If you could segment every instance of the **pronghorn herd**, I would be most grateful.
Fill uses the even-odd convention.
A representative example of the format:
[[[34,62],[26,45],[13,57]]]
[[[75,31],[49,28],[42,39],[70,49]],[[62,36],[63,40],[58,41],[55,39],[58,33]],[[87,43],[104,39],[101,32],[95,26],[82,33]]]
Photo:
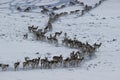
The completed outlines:
[[[85,56],[89,57],[91,58],[99,47],[103,44],[102,43],[96,44],[98,43],[95,43],[92,45],[88,43],[89,42],[84,43],[76,39],[77,38],[72,39],[68,37],[67,33],[64,33],[64,37],[62,41],[61,41],[63,46],[69,47],[71,48],[75,48],[79,50],[76,53],[75,51],[71,52],[69,57],[65,58],[63,58],[63,55],[57,56],[53,56],[52,60],[49,60],[48,57],[43,58],[43,59],[40,57],[32,59],[28,58],[30,57],[25,57],[25,61],[21,63],[21,62],[15,62],[14,65],[14,69],[15,71],[19,70],[19,67],[20,63],[23,65],[23,70],[29,69],[29,68],[33,69],[38,68],[45,69],[49,69],[61,67],[75,67],[79,66],[81,61],[83,61]],[[58,40],[59,36],[63,33],[62,31],[58,32],[54,32],[56,33],[53,35],[50,34],[49,36],[44,35],[47,33],[41,30],[43,29],[38,29],[38,27],[34,27],[34,25],[31,26],[28,27],[29,32],[34,34],[35,37],[36,35],[37,40],[46,41],[53,44],[58,44]],[[9,64],[5,64],[1,63],[0,66],[2,70],[3,71],[7,70],[7,69],[9,66]],[[24,37],[26,39],[28,38],[28,34],[25,34]]]
[[[59,68],[63,68],[76,67],[80,66],[81,61],[82,61],[84,60],[86,56],[90,58],[93,56],[97,48],[98,49],[101,45],[103,43],[97,44],[96,43],[91,46],[91,45],[87,43],[82,45],[81,46],[80,50],[76,51],[77,52],[73,51],[71,52],[67,58],[64,58],[63,55],[55,56],[52,57],[52,60],[48,59],[48,57],[43,58],[39,57],[38,58],[30,59],[29,57],[25,57],[23,62],[19,62],[19,61],[14,63],[14,69],[15,71],[19,70],[20,63],[21,64],[22,64],[23,67],[21,68],[24,70],[31,69],[29,68],[33,69],[37,69],[35,68],[40,69],[38,68],[43,69],[48,69]],[[6,64],[0,63],[0,67],[2,71],[6,71],[9,66],[9,64]]]
[[[21,8],[19,5],[16,9],[19,11],[25,12],[29,12],[33,9],[39,8],[42,9],[41,12],[41,13],[46,14],[48,14],[54,11],[62,9],[66,7],[71,6],[78,5],[83,7],[83,10],[79,10],[79,9],[71,11],[70,10],[70,14],[72,14],[81,12],[81,16],[85,14],[85,12],[87,12],[94,8],[95,8],[100,5],[102,5],[100,4],[106,0],[101,0],[97,3],[94,4],[94,6],[90,6],[86,4],[85,3],[78,0],[72,0],[66,3],[67,4],[62,4],[58,6],[53,5],[49,5],[35,6],[29,6],[25,8]],[[68,12],[63,12],[62,15],[64,15],[68,14]],[[36,7],[37,8],[35,8],[35,7]]]
[[[92,45],[88,43],[89,42],[83,43],[83,42],[78,40],[75,38],[73,39],[69,38],[69,37],[65,31],[63,40],[61,41],[63,46],[69,47],[71,48],[75,48],[79,50],[76,53],[75,51],[71,52],[69,56],[66,58],[63,57],[63,55],[55,56],[52,57],[52,60],[49,60],[48,57],[43,58],[39,57],[37,58],[31,59],[28,57],[23,58],[25,59],[24,62],[15,62],[14,65],[14,69],[15,71],[19,70],[20,64],[22,65],[23,70],[30,69],[28,68],[36,69],[34,68],[49,69],[63,67],[76,67],[80,65],[80,62],[84,60],[86,55],[89,57],[92,57],[96,51],[102,44],[103,43],[96,44],[98,43],[95,43]],[[53,9],[52,13],[49,9],[49,7],[43,6],[38,7],[43,9],[42,10],[41,13],[47,14],[49,15],[49,19],[45,28],[40,30],[38,26],[31,25],[33,26],[28,26],[28,31],[34,35],[37,40],[46,41],[53,44],[58,44],[58,39],[61,34],[63,34],[63,31],[57,32],[55,32],[53,36],[51,33],[48,37],[46,34],[46,33],[53,30],[53,26],[52,23],[53,23],[60,18],[58,17],[64,16],[68,14],[68,12],[62,12],[58,14],[54,12],[53,11],[56,10],[58,10],[62,8],[66,7],[66,5],[62,5],[59,7],[56,6],[52,7],[52,11]],[[79,10],[70,11],[70,15],[71,14],[79,13],[81,11],[81,16],[85,14],[85,12],[87,12],[94,8],[95,8],[101,4],[101,3],[106,0],[100,0],[98,4],[97,2],[94,6],[94,7],[86,5],[84,3],[77,0],[72,0],[74,1],[69,2],[69,5],[74,5],[79,4],[85,7],[84,8],[83,10]],[[2,71],[5,71],[9,68],[9,64],[0,63],[0,67]],[[22,11],[28,12],[33,8],[29,7],[28,7],[25,9],[23,11],[21,7],[17,7],[17,10]],[[28,39],[28,33],[27,33],[23,35],[24,40],[25,39]]]

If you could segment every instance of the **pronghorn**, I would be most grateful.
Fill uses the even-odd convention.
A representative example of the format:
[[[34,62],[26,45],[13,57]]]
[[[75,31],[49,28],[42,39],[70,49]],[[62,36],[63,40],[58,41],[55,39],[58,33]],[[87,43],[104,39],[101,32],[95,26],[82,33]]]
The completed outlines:
[[[15,71],[18,70],[20,63],[21,62],[16,62],[15,61],[14,66]]]
[[[62,33],[62,31],[58,32],[55,32],[55,37],[58,36],[59,37]]]
[[[9,64],[0,64],[0,66],[2,69],[2,71],[6,71],[9,66]]]

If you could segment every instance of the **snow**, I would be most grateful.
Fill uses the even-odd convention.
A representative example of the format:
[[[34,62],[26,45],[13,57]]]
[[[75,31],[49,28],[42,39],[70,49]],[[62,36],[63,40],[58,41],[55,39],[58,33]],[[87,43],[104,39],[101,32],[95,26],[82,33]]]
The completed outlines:
[[[108,74],[108,71],[107,73],[105,72],[101,74],[102,73],[98,72],[97,73],[92,71],[88,72],[90,71],[85,72],[87,71],[79,71],[79,69],[74,69],[76,70],[72,69],[66,70],[67,69],[63,70],[65,69],[61,70],[43,70],[37,71],[39,70],[30,71],[26,71],[18,72],[20,71],[16,72],[10,72],[4,73],[4,72],[0,75],[2,76],[6,75],[7,77],[2,77],[1,80],[8,80],[12,79],[10,80],[15,80],[15,78],[17,78],[16,80],[26,80],[24,79],[29,80],[35,80],[33,79],[37,80],[41,80],[39,79],[45,80],[49,80],[47,79],[52,80],[62,80],[60,79],[65,80],[77,80],[81,79],[86,80],[92,79],[93,80],[102,80],[100,79],[105,80],[110,80],[108,79],[112,80],[116,79],[114,80],[119,80],[119,74],[116,74],[115,72]],[[8,76],[10,78],[7,78]],[[10,74],[12,75],[9,75]]]
[[[46,42],[38,41],[34,40],[31,33],[26,41],[23,39],[23,35],[28,32],[27,27],[30,25],[35,25],[40,27],[38,28],[44,28],[48,19],[48,15],[41,14],[38,10],[40,9],[35,9],[35,12],[31,12],[33,11],[27,13],[23,12],[19,12],[15,10],[14,5],[18,4],[21,5],[34,5],[32,6],[46,5],[50,4],[52,5],[60,3],[70,1],[68,0],[34,0],[36,1],[30,0],[1,0],[0,3],[0,57],[0,63],[6,63],[10,64],[10,68],[6,71],[1,71],[0,69],[0,80],[41,80],[39,79],[46,80],[80,80],[78,79],[87,80],[120,80],[120,63],[119,65],[120,59],[120,33],[120,13],[119,9],[120,5],[120,1],[118,0],[107,0],[101,4],[101,5],[87,13],[81,17],[79,13],[75,14],[70,14],[62,17],[57,21],[53,24],[54,27],[52,32],[49,32],[47,35],[54,32],[59,31],[67,32],[70,37],[73,38],[77,33],[77,39],[78,39],[83,42],[84,42],[88,41],[91,45],[95,42],[102,42],[102,45],[95,54],[96,54],[95,57],[90,60],[83,63],[82,63],[80,67],[74,68],[43,69],[25,70],[13,71],[13,63],[17,61],[21,61],[20,62],[24,61],[24,57],[28,56],[31,58],[39,57],[39,56],[43,57],[47,56],[50,58],[55,55],[58,55],[63,54],[64,58],[70,55],[69,54],[69,53],[76,49],[67,48],[67,47],[60,45],[57,48],[54,44],[50,44]],[[65,8],[55,11],[57,13],[65,11],[69,12],[73,10],[80,9],[84,9],[80,6],[76,5],[77,6],[68,6]],[[92,5],[99,1],[98,0],[94,1],[92,0],[78,0],[87,4]],[[63,37],[63,33],[60,38],[60,41]],[[9,3],[11,3],[13,7],[11,7]],[[38,52],[41,54],[36,54],[34,53]],[[50,55],[46,54],[50,52]],[[22,64],[19,66],[22,67]]]

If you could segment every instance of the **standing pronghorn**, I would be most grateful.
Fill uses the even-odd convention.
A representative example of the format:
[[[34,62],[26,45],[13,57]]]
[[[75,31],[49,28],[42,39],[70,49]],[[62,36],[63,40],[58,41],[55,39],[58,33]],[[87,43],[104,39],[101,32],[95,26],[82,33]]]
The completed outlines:
[[[16,62],[15,61],[14,66],[15,71],[18,70],[20,63],[21,62]]]

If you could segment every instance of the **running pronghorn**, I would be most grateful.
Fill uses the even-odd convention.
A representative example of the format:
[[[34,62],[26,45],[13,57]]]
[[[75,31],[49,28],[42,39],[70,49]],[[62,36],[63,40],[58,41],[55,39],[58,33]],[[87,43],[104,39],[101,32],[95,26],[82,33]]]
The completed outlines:
[[[2,71],[6,71],[9,66],[9,64],[0,64],[0,66],[2,69]]]

